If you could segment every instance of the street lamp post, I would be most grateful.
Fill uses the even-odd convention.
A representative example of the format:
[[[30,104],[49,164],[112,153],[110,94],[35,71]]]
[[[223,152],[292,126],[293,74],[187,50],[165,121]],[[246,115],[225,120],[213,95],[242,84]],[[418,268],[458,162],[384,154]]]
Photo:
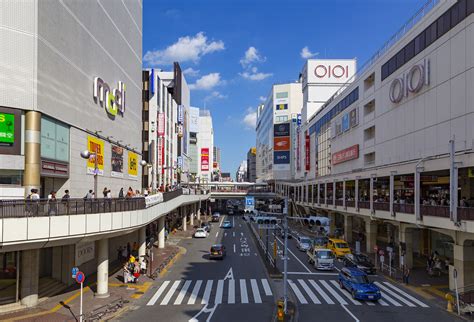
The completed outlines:
[[[92,154],[89,150],[85,150],[80,153],[81,157],[89,160],[92,155],[94,158],[94,198],[97,199],[98,191],[97,192],[98,186],[98,174],[99,170],[98,165],[98,147],[96,144],[95,149],[95,150]]]

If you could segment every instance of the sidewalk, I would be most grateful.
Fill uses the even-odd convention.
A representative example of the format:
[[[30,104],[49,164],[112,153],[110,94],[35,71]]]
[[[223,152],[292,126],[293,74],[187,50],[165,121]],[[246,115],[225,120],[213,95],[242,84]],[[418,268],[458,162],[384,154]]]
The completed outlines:
[[[109,288],[110,297],[106,298],[96,298],[94,294],[96,290],[96,276],[94,275],[87,278],[84,284],[83,295],[83,314],[86,315],[95,309],[101,312],[115,304],[122,299],[125,303],[133,301],[140,298],[153,285],[153,279],[141,274],[138,284],[123,284],[123,280],[122,265],[117,261],[110,265]],[[62,294],[49,298],[40,303],[37,307],[0,315],[0,320],[5,321],[40,322],[45,321],[78,321],[80,308],[80,288],[77,283],[69,288]],[[154,248],[154,259],[152,267],[158,276],[165,274],[167,270],[186,250],[175,245],[168,245],[163,249]],[[124,304],[122,308],[116,307],[116,312],[106,316],[104,315],[101,319],[108,319],[125,311],[130,305]]]

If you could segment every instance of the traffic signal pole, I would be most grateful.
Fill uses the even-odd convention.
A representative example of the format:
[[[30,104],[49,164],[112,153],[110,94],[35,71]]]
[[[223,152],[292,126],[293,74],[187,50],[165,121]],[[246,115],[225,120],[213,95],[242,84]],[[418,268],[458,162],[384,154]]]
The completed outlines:
[[[288,258],[288,222],[287,218],[288,214],[288,198],[285,198],[284,203],[283,215],[284,225],[284,279],[284,287],[283,291],[284,295],[284,310],[285,314],[287,314],[287,310],[288,290],[287,264]]]

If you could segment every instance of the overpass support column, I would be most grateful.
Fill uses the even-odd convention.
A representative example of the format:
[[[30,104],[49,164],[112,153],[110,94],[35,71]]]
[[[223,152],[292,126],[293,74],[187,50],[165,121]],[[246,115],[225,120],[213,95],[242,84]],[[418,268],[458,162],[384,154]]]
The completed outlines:
[[[190,214],[190,223],[191,227],[194,227],[194,217],[195,213],[194,206],[193,204],[189,206],[187,206],[187,207]]]
[[[344,239],[349,243],[353,242],[352,241],[353,222],[353,216],[349,215],[345,215],[344,218]]]
[[[195,204],[194,206],[196,210],[197,214],[197,219],[199,222],[200,224],[201,218],[201,209],[200,209],[198,204]]]
[[[457,271],[458,278],[457,279],[458,288],[462,288],[466,286],[474,284],[474,246],[469,245],[460,245],[454,244],[454,267]],[[454,289],[454,282],[452,277],[450,277],[449,286],[450,289]],[[450,276],[454,275],[451,272]]]
[[[98,250],[97,255],[98,262],[97,273],[97,290],[96,297],[100,298],[104,298],[109,297],[108,287],[109,261],[109,242],[108,238],[107,238],[96,241]]]
[[[21,272],[21,287],[20,292],[21,300],[21,304],[27,307],[32,307],[38,305],[39,273],[39,249],[34,249],[32,250],[25,250],[21,251]]]
[[[185,209],[185,207],[179,207],[179,209],[178,211],[182,219],[183,223],[183,231],[187,231],[187,215]]]
[[[373,253],[374,251],[374,247],[376,246],[377,228],[377,224],[375,221],[371,221],[370,218],[366,219],[365,223],[366,237],[366,252],[369,253]]]
[[[144,259],[145,254],[146,256],[146,226],[139,229],[139,247],[138,252],[139,260],[140,264]]]
[[[165,248],[165,220],[166,216],[163,216],[158,219],[158,248],[163,249],[161,248]]]
[[[413,266],[413,229],[407,228],[402,222],[399,227],[399,231],[400,251],[399,250],[400,258],[400,265],[405,264],[410,270]],[[402,256],[403,254],[403,260]]]

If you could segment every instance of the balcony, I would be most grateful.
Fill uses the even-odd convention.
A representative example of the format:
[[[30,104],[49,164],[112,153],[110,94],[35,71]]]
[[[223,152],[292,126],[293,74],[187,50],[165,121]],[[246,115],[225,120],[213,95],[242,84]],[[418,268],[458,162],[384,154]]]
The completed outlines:
[[[370,209],[370,201],[359,201],[358,206],[359,204],[359,208],[366,209]]]
[[[401,213],[414,214],[414,204],[408,204],[394,203],[393,205],[393,209],[395,213]]]
[[[341,199],[337,199],[335,202],[336,206],[343,206],[343,200]]]
[[[390,203],[388,202],[374,202],[374,208],[375,210],[386,211],[390,211]]]
[[[423,216],[430,216],[439,217],[450,218],[450,210],[449,206],[438,206],[424,205],[420,205],[420,214]]]

